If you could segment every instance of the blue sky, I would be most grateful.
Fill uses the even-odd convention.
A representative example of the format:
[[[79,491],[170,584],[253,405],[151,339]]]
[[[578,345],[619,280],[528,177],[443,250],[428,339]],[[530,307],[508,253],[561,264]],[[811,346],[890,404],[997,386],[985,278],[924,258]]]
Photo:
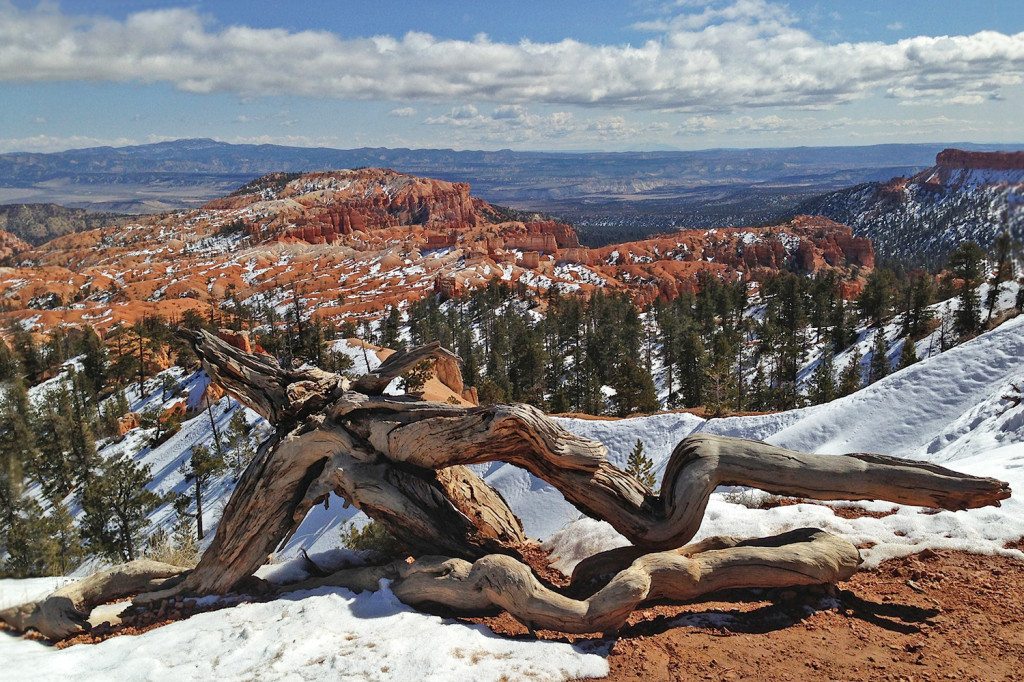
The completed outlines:
[[[964,3],[859,0],[855,3],[744,1],[449,2],[207,2],[83,0],[45,3],[0,0],[0,150],[48,150],[104,144],[127,144],[181,137],[210,137],[235,142],[267,142],[298,145],[548,149],[667,149],[931,141],[1024,142],[1024,16],[1019,1]]]

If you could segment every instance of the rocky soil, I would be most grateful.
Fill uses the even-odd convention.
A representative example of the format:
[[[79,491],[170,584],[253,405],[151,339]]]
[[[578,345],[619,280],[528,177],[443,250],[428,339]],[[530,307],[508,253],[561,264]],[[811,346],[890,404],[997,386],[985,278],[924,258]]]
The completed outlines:
[[[862,571],[834,591],[742,591],[687,606],[657,606],[636,612],[613,645],[609,681],[662,680],[1015,680],[1024,678],[1024,562],[1009,558],[930,550],[920,554],[886,562],[876,571]],[[478,620],[507,636],[529,637],[523,626],[504,615]],[[538,636],[549,639],[566,639],[564,635],[542,632]]]

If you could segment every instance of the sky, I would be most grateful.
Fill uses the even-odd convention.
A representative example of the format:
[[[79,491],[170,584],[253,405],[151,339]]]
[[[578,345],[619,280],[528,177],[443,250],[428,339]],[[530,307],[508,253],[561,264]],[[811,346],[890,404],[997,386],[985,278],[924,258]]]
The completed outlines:
[[[304,146],[551,150],[641,150],[865,144],[896,142],[1024,143],[1024,8],[1019,0],[948,2],[925,0],[835,2],[750,0],[619,0],[486,2],[306,0],[300,3],[223,0],[185,3],[166,0],[0,0],[0,151],[52,151],[79,147],[134,144],[186,137],[209,137],[235,143],[271,143]]]

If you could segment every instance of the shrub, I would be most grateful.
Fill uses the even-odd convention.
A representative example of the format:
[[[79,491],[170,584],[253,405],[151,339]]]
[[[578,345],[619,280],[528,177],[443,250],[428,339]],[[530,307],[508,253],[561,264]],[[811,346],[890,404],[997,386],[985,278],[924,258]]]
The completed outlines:
[[[403,556],[407,553],[402,544],[379,522],[372,520],[361,528],[356,528],[351,522],[342,527],[340,537],[343,546],[355,550],[372,552],[385,557],[394,557]]]

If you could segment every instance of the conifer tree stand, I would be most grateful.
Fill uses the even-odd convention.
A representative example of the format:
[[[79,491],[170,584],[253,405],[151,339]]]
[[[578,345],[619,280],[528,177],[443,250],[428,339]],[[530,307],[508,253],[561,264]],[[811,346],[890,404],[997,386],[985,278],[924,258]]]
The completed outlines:
[[[454,356],[435,343],[393,355],[376,370],[353,381],[317,369],[285,370],[270,356],[243,352],[206,332],[186,332],[207,372],[230,393],[278,427],[242,476],[225,509],[214,538],[197,567],[169,588],[139,596],[137,603],[184,595],[223,594],[247,580],[294,532],[312,506],[325,502],[332,491],[386,527],[409,551],[414,560],[344,570],[284,588],[290,590],[329,585],[372,591],[386,577],[396,597],[410,606],[468,615],[505,610],[530,628],[576,633],[618,631],[633,610],[650,601],[687,601],[726,588],[783,587],[836,583],[853,575],[861,559],[851,542],[818,529],[805,528],[761,539],[711,538],[692,544],[710,496],[717,485],[744,485],[776,494],[819,500],[877,500],[953,510],[996,505],[1011,494],[1006,482],[964,475],[935,465],[870,454],[818,455],[801,453],[758,442],[703,434],[687,437],[673,450],[658,494],[608,462],[604,445],[571,433],[530,405],[505,405],[469,408],[382,394],[387,384],[425,359]],[[595,555],[578,564],[568,588],[560,591],[542,582],[522,559],[529,544],[520,523],[503,499],[465,465],[497,461],[516,465],[551,484],[586,515],[607,521],[633,545]],[[49,635],[44,617],[32,626]]]

